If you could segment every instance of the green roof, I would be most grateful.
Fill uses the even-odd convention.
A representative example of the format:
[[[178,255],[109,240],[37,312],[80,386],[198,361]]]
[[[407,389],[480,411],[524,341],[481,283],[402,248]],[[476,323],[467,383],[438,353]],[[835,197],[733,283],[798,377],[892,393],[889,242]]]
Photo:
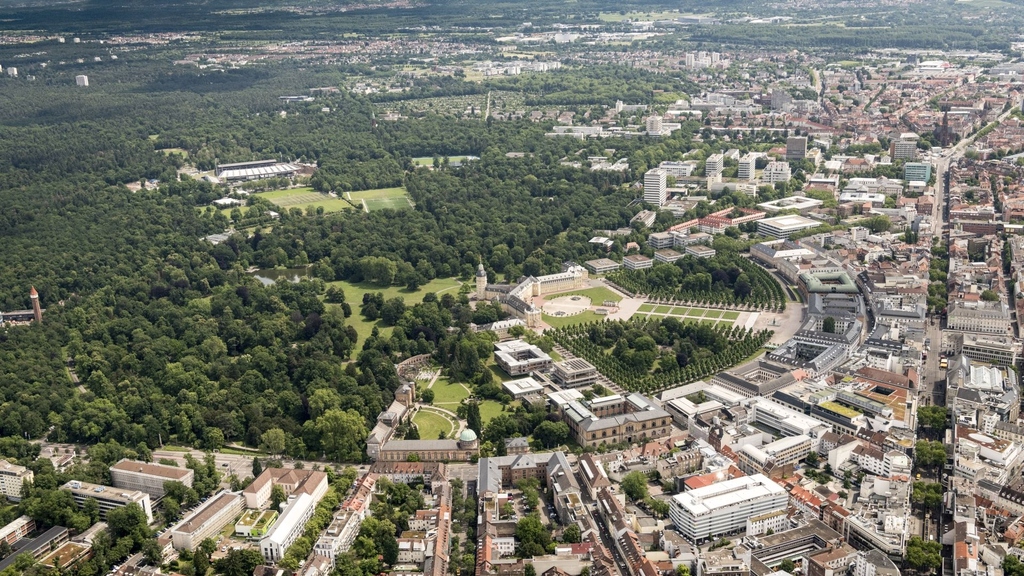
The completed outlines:
[[[852,408],[847,407],[833,401],[827,401],[818,405],[822,408],[848,418],[853,418],[860,415],[862,413]]]

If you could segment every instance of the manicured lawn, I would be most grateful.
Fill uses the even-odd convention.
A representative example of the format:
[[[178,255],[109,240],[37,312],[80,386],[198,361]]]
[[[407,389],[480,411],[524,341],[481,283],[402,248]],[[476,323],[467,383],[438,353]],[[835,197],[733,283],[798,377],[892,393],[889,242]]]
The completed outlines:
[[[669,306],[659,306],[653,311],[659,314],[669,314],[673,307]]]
[[[549,295],[547,299],[551,299],[573,295],[582,295],[591,299],[592,306],[602,306],[605,301],[613,301],[617,303],[623,298],[605,287],[596,287],[582,290],[577,290]]]
[[[722,317],[723,319],[728,320],[737,320],[740,313],[735,311],[724,311]]]
[[[671,309],[670,315],[679,316],[685,316],[689,312],[689,308],[683,308],[675,307]]]
[[[723,311],[719,310],[710,310],[710,309],[706,311],[704,318],[720,318]]]
[[[436,381],[431,389],[435,395],[433,403],[439,405],[447,409],[454,411],[459,403],[470,395],[469,391],[461,384],[452,382],[446,378],[441,377]]]
[[[560,317],[552,316],[545,314],[542,315],[542,320],[553,328],[558,328],[566,326],[597,321],[603,321],[606,317],[595,313],[591,311],[584,311],[582,313],[570,316]]]
[[[481,421],[485,425],[493,418],[503,413],[501,404],[492,400],[484,400],[479,404],[480,408]],[[512,402],[509,406],[509,410],[514,410],[516,404]]]
[[[417,427],[421,439],[437,439],[443,431],[446,437],[451,437],[453,428],[452,423],[447,417],[437,412],[431,411],[427,409],[420,409],[413,418],[413,421]]]
[[[706,324],[710,326],[714,326],[716,323],[715,321],[711,320],[701,320],[701,323]]]
[[[687,316],[696,317],[701,317],[704,315],[705,309],[693,308],[687,312]]]
[[[654,311],[655,307],[655,305],[647,303],[646,303],[644,304],[643,304],[639,307],[638,312],[650,312]]]
[[[266,199],[285,210],[296,207],[304,210],[309,206],[318,207],[322,206],[325,212],[334,212],[343,210],[352,209],[352,205],[340,198],[331,197],[316,191],[309,187],[303,187],[258,193],[257,196]]]

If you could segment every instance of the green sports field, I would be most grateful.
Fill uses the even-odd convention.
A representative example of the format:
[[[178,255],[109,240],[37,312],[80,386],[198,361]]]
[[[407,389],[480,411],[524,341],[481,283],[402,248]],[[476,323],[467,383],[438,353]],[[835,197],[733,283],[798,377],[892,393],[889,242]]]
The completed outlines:
[[[307,206],[318,207],[322,206],[325,212],[335,212],[352,208],[351,204],[340,198],[336,198],[316,191],[309,187],[303,187],[258,193],[257,196],[264,198],[281,208],[286,210],[296,207],[305,210]]]
[[[388,208],[397,210],[411,208],[411,202],[404,187],[396,187],[354,192],[346,192],[345,196],[357,205],[361,204],[366,212]]]

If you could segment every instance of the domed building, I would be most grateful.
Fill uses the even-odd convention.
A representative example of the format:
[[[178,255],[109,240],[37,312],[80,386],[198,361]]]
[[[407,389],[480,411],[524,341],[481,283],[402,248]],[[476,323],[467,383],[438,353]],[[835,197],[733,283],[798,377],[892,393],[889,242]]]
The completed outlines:
[[[385,462],[405,462],[410,460],[424,462],[464,462],[471,461],[474,456],[479,456],[479,440],[477,434],[472,430],[467,428],[460,433],[458,439],[447,439],[393,440],[386,443],[381,447],[377,460]]]
[[[458,444],[460,449],[479,451],[479,444],[477,434],[471,429],[468,428],[463,430],[459,437]]]

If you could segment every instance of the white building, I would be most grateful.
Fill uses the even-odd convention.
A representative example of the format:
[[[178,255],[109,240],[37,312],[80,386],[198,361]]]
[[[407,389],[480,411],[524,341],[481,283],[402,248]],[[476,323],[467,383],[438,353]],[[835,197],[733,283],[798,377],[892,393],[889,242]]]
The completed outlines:
[[[289,503],[268,533],[260,542],[260,548],[265,560],[269,562],[276,562],[282,559],[286,551],[302,533],[306,523],[312,516],[317,503],[311,495],[303,493]]]
[[[738,162],[738,173],[737,175],[740,180],[753,181],[756,174],[756,159],[752,154],[747,154],[740,158]]]
[[[745,529],[748,518],[786,509],[789,495],[783,488],[762,474],[755,474],[712,484],[673,496],[670,511],[672,522],[681,534],[692,542],[704,541],[714,536],[734,533]]]
[[[22,493],[23,486],[25,482],[33,482],[34,476],[33,472],[25,467],[4,460],[0,460],[0,496],[3,496],[11,500],[20,501]]]
[[[773,184],[781,182],[786,182],[790,180],[792,176],[789,163],[784,161],[774,161],[768,163],[762,174],[762,181],[769,184]]]
[[[314,553],[329,558],[333,569],[337,556],[348,551],[358,534],[363,519],[360,515],[347,511],[336,516],[325,532],[320,537],[314,546]]]
[[[720,153],[718,154],[714,154],[708,157],[705,162],[705,175],[710,177],[720,175],[724,169],[724,155]]]
[[[660,168],[654,168],[646,172],[644,178],[644,201],[649,204],[660,207],[664,204],[667,198],[667,171]]]
[[[89,87],[89,80],[87,75],[77,75],[75,81],[76,79],[76,86],[83,87]]]
[[[788,516],[786,510],[777,510],[748,518],[746,522],[746,536],[759,536],[769,532],[776,533],[784,531],[789,525]]]
[[[531,395],[538,394],[543,390],[543,386],[531,377],[528,377],[520,379],[507,381],[502,384],[503,389],[511,396],[515,399],[519,399]]]
[[[654,136],[658,136],[662,134],[663,124],[663,118],[658,115],[651,115],[646,120],[646,128],[648,135]]]
[[[692,163],[671,161],[664,161],[659,164],[659,168],[665,169],[668,175],[677,178],[690,177],[696,166]]]
[[[803,230],[817,227],[821,224],[814,220],[800,216],[794,215],[786,215],[757,221],[757,229],[759,234],[770,236],[777,238],[787,238],[793,234]]]

